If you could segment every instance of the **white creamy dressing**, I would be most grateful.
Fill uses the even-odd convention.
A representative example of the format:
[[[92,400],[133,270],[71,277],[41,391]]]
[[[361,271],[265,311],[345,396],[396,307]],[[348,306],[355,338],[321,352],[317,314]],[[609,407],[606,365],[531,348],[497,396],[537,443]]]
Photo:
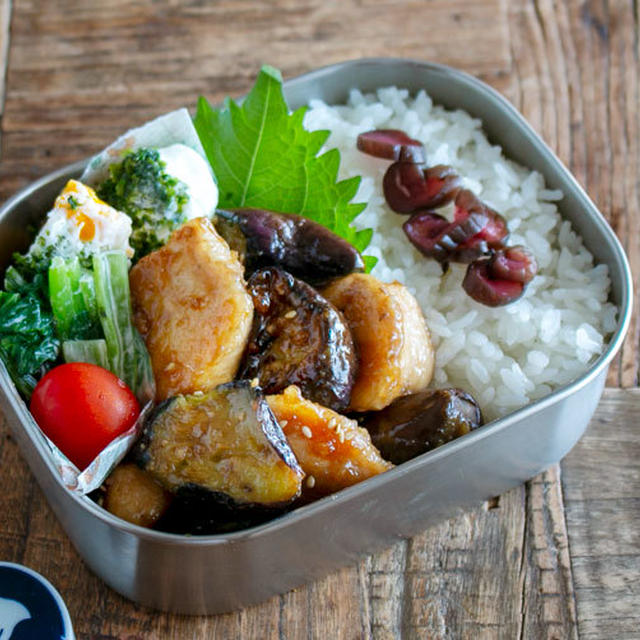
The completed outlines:
[[[178,179],[186,185],[189,197],[189,201],[184,207],[183,211],[187,219],[192,219],[198,217],[210,217],[215,211],[218,201],[218,189],[212,175],[210,167],[204,158],[197,152],[186,145],[177,143],[158,149],[159,157],[165,164],[165,172],[169,175]]]

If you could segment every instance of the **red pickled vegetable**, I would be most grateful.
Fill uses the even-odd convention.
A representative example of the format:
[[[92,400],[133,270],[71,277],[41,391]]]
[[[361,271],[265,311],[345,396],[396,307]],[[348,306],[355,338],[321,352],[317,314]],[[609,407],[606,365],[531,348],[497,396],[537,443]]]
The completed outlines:
[[[449,262],[468,264],[482,257],[490,255],[492,251],[485,240],[480,237],[480,233],[465,242],[461,243],[455,250],[450,253],[449,258]]]
[[[520,244],[497,251],[491,258],[489,265],[489,271],[492,278],[508,280],[525,284],[531,281],[537,272],[537,263],[532,253]]]
[[[522,296],[525,288],[524,283],[502,279],[494,279],[490,272],[490,257],[473,261],[468,267],[462,285],[464,290],[471,298],[484,305],[493,307],[502,306],[513,302]]]
[[[507,223],[504,217],[483,203],[474,193],[469,190],[464,189],[459,191],[455,200],[454,220],[462,219],[471,213],[481,212],[486,215],[487,221],[484,227],[479,233],[477,240],[484,240],[490,248],[501,248],[509,233]]]
[[[435,165],[435,166],[425,169],[424,174],[430,191],[433,195],[429,207],[436,207],[444,205],[452,201],[460,191],[462,183],[460,178],[453,168],[447,165]]]
[[[425,256],[445,259],[447,251],[439,245],[438,240],[445,230],[450,224],[448,220],[436,213],[427,211],[413,214],[403,225],[403,230],[413,245]]]
[[[382,129],[365,132],[359,135],[357,139],[357,148],[361,151],[375,157],[396,161],[412,163],[424,163],[425,159],[424,148],[421,142],[411,138],[404,132],[400,130],[390,129]]]
[[[460,246],[477,236],[487,222],[487,216],[482,212],[474,212],[466,215],[451,223],[441,216],[431,211],[414,213],[403,225],[403,230],[414,246],[425,256],[434,258],[441,262],[453,261]]]
[[[421,209],[429,209],[441,206],[453,200],[460,189],[461,183],[459,177],[452,168],[445,165],[439,165],[424,169],[424,165],[401,162],[394,162],[388,169],[383,178],[383,189],[386,201],[392,210],[399,213],[411,213]]]

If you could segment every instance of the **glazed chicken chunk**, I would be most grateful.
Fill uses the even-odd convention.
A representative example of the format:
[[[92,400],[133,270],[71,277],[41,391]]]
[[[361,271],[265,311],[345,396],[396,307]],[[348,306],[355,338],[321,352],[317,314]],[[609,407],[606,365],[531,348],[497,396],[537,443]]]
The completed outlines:
[[[157,386],[156,401],[161,401],[171,396],[205,390],[233,380],[240,362],[252,324],[253,304],[245,288],[243,269],[236,256],[206,218],[195,218],[174,231],[166,245],[141,259],[130,271],[130,280],[134,321],[149,350]]]
[[[330,409],[305,399],[296,386],[289,386],[281,394],[267,396],[267,401],[279,423],[300,465],[307,476],[304,483],[304,494],[317,497],[335,492],[390,469],[394,466],[382,458],[378,450],[372,443],[369,433],[356,422]]]
[[[400,283],[385,283],[370,275],[361,273],[354,273],[336,280],[323,290],[322,294],[343,314],[352,333],[359,361],[359,369],[352,392],[349,408],[357,412],[383,409],[397,398],[424,389],[431,380],[434,368],[434,353],[424,318],[417,302],[408,290]]]

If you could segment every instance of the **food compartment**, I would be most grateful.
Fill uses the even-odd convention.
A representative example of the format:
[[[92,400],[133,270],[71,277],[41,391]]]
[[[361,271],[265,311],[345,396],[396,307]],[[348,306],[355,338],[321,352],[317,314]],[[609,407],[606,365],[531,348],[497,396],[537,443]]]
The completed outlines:
[[[374,478],[247,531],[194,538],[149,531],[116,519],[85,497],[73,496],[62,486],[24,404],[13,391],[2,366],[0,402],[27,459],[52,506],[79,552],[98,575],[123,595],[150,606],[189,613],[217,613],[254,603],[320,576],[400,538],[410,536],[442,518],[526,480],[565,455],[585,430],[605,382],[607,364],[619,347],[629,320],[631,291],[629,269],[619,244],[599,213],[567,171],[511,106],[485,85],[464,74],[436,65],[400,60],[365,60],[336,65],[287,82],[284,86],[293,109],[313,98],[342,103],[355,80],[363,92],[385,84],[427,89],[434,100],[448,107],[463,108],[481,119],[493,141],[502,145],[507,155],[542,172],[550,187],[564,190],[563,213],[579,210],[572,222],[599,261],[608,264],[612,285],[612,299],[620,309],[617,329],[600,359],[579,379],[544,398],[440,448]],[[0,213],[0,264],[5,265],[12,250],[25,248],[20,233],[25,221],[44,211],[68,177],[79,175],[80,163],[47,177],[7,203]]]

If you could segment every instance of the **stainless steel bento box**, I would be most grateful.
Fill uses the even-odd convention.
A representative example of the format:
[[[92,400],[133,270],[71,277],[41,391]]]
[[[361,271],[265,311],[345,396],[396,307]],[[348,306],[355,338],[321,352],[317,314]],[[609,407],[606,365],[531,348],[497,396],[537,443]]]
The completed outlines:
[[[88,498],[75,496],[63,487],[53,466],[40,433],[0,363],[0,405],[29,464],[56,515],[87,565],[116,591],[140,603],[165,610],[196,614],[224,612],[255,603],[317,578],[368,553],[415,534],[435,522],[523,482],[566,455],[585,430],[599,400],[610,361],[620,347],[630,319],[632,291],[629,266],[619,242],[597,209],[568,171],[520,115],[506,100],[485,84],[464,73],[434,64],[398,59],[368,59],[328,66],[284,83],[292,108],[318,97],[332,103],[344,102],[352,86],[365,91],[393,84],[415,91],[424,87],[436,102],[450,108],[461,108],[481,119],[491,140],[501,145],[509,157],[542,173],[550,188],[560,188],[565,194],[560,209],[571,221],[599,262],[609,265],[612,286],[611,297],[620,309],[617,329],[603,355],[582,377],[545,398],[393,470],[252,529],[224,535],[189,537],[145,530],[115,518]],[[5,265],[12,251],[25,246],[27,224],[40,220],[68,178],[81,174],[82,162],[48,175],[8,201],[0,211],[0,265]]]

